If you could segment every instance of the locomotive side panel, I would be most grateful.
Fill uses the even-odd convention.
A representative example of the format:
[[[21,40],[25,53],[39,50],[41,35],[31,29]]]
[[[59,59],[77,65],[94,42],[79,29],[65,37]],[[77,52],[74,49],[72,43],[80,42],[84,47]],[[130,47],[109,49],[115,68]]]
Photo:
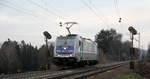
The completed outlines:
[[[84,39],[83,42],[83,60],[97,60],[97,47],[96,43],[90,40]]]
[[[82,53],[83,51],[82,52],[83,48],[82,42],[81,38],[77,38],[76,41],[75,45],[76,43],[75,48],[75,57],[77,60],[77,62],[81,61],[83,57]]]

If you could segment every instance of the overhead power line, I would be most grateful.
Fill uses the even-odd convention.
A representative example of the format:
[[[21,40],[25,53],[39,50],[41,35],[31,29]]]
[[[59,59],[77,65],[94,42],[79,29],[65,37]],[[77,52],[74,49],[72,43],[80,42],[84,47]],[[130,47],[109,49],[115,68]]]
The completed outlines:
[[[94,16],[95,14],[101,21],[101,18],[92,7],[87,4],[84,0],[82,0],[82,2],[93,14],[94,12]]]
[[[45,7],[48,11],[50,6],[51,10],[52,8],[54,12],[57,13],[62,14],[60,15],[67,17],[71,17],[69,15],[65,14],[62,10],[55,7],[50,4],[50,2],[47,6],[48,1],[47,3],[46,0],[42,0],[40,1],[44,4],[42,4],[44,8]]]
[[[20,6],[16,4],[15,5],[15,1],[14,3],[8,0],[9,1],[6,0],[2,2],[0,2],[0,6],[8,8],[17,12],[21,13],[32,16],[32,17],[37,19],[36,23],[40,24],[42,23],[38,21],[42,21],[40,20],[44,18],[40,17],[41,16],[43,15],[35,15],[35,11],[34,14],[32,10],[29,10]],[[43,17],[45,17],[44,15]],[[35,21],[35,20],[34,19],[34,21]]]
[[[32,0],[25,0],[32,4],[42,9],[47,12],[51,15],[61,18],[65,18],[61,16],[52,11],[51,11],[48,9],[35,2]]]
[[[5,3],[0,3],[0,6],[6,7],[14,10],[18,12],[24,13],[25,14],[30,15],[37,18],[37,16],[32,14],[32,13],[29,12],[22,9],[20,9],[14,6],[15,5],[6,4],[9,2]]]
[[[8,4],[16,8],[18,8],[30,13],[31,13],[31,10],[29,10],[23,7],[16,5],[18,4],[14,4],[15,2],[16,1],[11,2],[11,0],[7,0],[9,1],[5,0],[5,4]]]
[[[27,12],[41,19],[43,19],[43,18],[41,18],[41,17],[45,17],[44,15],[47,15],[47,14],[44,13],[44,15],[43,14],[36,14],[35,11],[27,9],[25,7],[22,7],[22,6],[15,4],[15,1],[11,2],[11,0],[9,0],[7,1],[7,0],[5,0],[6,1],[5,4],[8,4],[18,9],[20,9],[26,12]],[[40,17],[40,16],[42,16]],[[48,15],[49,16],[49,15]]]
[[[105,22],[108,23],[109,19],[106,17],[104,15],[102,12],[100,12],[100,10],[98,8],[96,8],[96,6],[92,3],[92,0],[88,0],[88,1],[91,6],[96,12],[100,12],[101,13],[101,19],[103,20],[103,22]],[[104,20],[105,20],[105,21]]]
[[[96,8],[92,8],[85,0],[82,0],[82,2],[92,13],[96,16],[104,23],[106,22],[102,19],[102,17],[100,17],[97,13]],[[110,26],[106,25],[107,26],[109,27]],[[90,3],[91,3],[91,2],[90,1]]]
[[[120,14],[119,5],[119,1],[118,0],[114,0],[114,6],[116,11],[116,15],[119,17],[118,20],[119,18],[118,22],[121,23],[122,21],[121,15]]]
[[[120,15],[119,4],[118,0],[114,0],[114,4],[116,12],[116,13],[120,18]]]

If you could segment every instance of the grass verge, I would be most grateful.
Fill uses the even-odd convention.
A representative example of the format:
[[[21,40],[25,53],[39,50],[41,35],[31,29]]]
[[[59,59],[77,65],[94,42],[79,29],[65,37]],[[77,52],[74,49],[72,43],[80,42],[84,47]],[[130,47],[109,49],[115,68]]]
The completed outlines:
[[[127,75],[122,75],[117,78],[118,79],[145,79],[143,77],[137,74],[129,74]]]

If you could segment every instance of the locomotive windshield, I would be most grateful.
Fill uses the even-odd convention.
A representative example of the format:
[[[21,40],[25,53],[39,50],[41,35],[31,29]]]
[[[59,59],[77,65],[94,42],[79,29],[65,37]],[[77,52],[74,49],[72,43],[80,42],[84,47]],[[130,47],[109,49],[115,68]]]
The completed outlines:
[[[74,42],[75,39],[64,37],[59,37],[61,38],[57,38],[56,45],[56,53],[59,54],[72,54],[74,52],[74,48],[75,40]]]
[[[57,37],[56,44],[56,49],[55,49],[57,54],[61,55],[59,54],[63,55],[61,54],[65,55],[63,54],[67,55],[69,54],[69,55],[74,53],[75,41],[75,37],[73,36],[64,36],[66,37],[61,36],[59,37]]]
[[[75,41],[73,40],[75,39],[58,39],[57,42],[57,46],[74,46]]]

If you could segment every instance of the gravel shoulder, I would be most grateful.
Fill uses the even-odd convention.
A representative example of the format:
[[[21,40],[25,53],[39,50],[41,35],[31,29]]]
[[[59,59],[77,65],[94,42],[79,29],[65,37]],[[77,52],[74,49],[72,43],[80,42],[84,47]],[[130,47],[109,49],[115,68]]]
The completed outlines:
[[[115,69],[102,73],[92,76],[86,79],[121,79],[122,76],[128,75],[132,75],[133,74],[135,76],[137,74],[135,73],[129,69],[129,65],[125,65],[120,67],[116,69]],[[143,79],[141,78],[137,78],[138,79]],[[126,78],[129,79],[130,79],[130,78]],[[132,79],[133,78],[131,78],[131,79]],[[136,79],[136,78],[135,78],[135,79]]]

